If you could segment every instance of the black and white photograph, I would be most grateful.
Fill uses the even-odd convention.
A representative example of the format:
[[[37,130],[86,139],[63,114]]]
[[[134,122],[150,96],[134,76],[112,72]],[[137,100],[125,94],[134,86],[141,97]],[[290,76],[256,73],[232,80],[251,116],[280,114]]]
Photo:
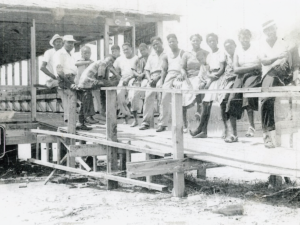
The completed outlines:
[[[94,224],[117,225],[300,225],[300,0],[292,0],[77,0],[0,0],[0,224],[6,225],[89,225]]]

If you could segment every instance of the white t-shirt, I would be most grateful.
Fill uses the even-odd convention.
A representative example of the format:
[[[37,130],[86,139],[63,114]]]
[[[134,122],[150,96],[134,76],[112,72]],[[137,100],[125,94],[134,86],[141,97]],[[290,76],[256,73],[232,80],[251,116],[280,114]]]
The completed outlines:
[[[237,57],[237,58],[239,65],[243,67],[252,66],[259,64],[260,60],[259,59],[259,53],[256,48],[252,45],[246,50],[245,50],[240,46],[238,46],[235,52],[235,54]]]
[[[77,73],[77,68],[75,65],[76,62],[73,56],[68,53],[64,47],[59,50],[55,52],[53,59],[54,59],[54,73],[57,77],[57,73],[56,68],[59,64],[63,66],[63,70],[64,74],[71,74],[76,75]]]
[[[275,57],[282,53],[286,51],[288,51],[288,43],[284,40],[278,37],[275,43],[272,48],[266,41],[267,40],[263,40],[260,46],[260,59],[269,58]],[[262,68],[263,76],[267,74],[272,68],[272,64],[266,66],[262,65]],[[290,65],[291,67],[291,62]]]
[[[121,56],[116,59],[113,65],[116,68],[120,69],[121,73],[122,79],[124,79],[128,77],[133,75],[132,67],[134,69],[136,69],[136,61],[138,60],[138,56],[134,55],[133,57],[129,59],[124,56]]]
[[[221,50],[219,49],[218,51],[213,53],[211,51],[208,55],[206,59],[206,61],[209,66],[211,71],[213,70],[220,69],[220,63],[221,63],[225,62],[226,58],[225,53]]]
[[[47,64],[46,68],[53,74],[54,74],[54,64],[53,57],[56,52],[57,51],[53,48],[48,50],[44,53],[43,62],[46,62]]]

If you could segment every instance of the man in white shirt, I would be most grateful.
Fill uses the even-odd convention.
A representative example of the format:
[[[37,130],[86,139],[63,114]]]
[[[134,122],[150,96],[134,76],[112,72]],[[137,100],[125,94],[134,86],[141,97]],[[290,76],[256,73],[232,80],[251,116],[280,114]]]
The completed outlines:
[[[68,98],[70,93],[70,88],[73,83],[74,85],[74,79],[76,75],[77,71],[77,69],[75,65],[76,61],[73,57],[71,53],[74,47],[75,40],[72,35],[65,35],[63,38],[64,46],[54,54],[54,72],[57,77],[59,86],[58,93],[61,97],[63,105],[64,111],[64,121],[68,123],[69,107],[69,102]]]
[[[262,82],[262,87],[284,86],[288,84],[292,81],[292,64],[291,55],[289,50],[288,45],[285,40],[277,37],[277,27],[273,20],[270,20],[263,24],[263,31],[267,38],[260,47],[261,51],[261,59],[263,75]],[[276,147],[276,135],[275,126],[274,109],[275,97],[267,97],[262,99],[261,114],[264,143],[266,148],[272,148]]]
[[[123,49],[124,56],[122,56],[118,57],[114,63],[114,67],[116,71],[117,75],[121,76],[120,82],[119,82],[118,86],[128,86],[130,80],[134,78],[135,78],[135,76],[133,72],[135,69],[138,58],[133,52],[131,45],[128,43],[124,43],[122,46],[122,51]],[[122,113],[125,117],[125,122],[127,125],[128,119],[131,115],[131,113],[128,107],[128,91],[126,90],[118,90],[117,92],[117,96],[118,108]]]
[[[58,79],[57,81],[55,74],[54,76],[53,61],[53,57],[56,52],[57,51],[62,48],[63,44],[63,41],[61,36],[57,34],[55,34],[52,38],[49,43],[54,48],[47,50],[44,54],[44,56],[40,70],[52,79],[47,80],[46,82],[46,86],[49,88],[53,88],[58,86]]]

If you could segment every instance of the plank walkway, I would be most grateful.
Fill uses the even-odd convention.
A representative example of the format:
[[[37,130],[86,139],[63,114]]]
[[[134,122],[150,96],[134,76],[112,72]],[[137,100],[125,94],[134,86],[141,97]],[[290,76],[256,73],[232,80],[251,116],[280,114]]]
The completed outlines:
[[[241,137],[237,143],[225,143],[223,139],[215,136],[211,136],[205,139],[197,139],[193,138],[188,134],[184,134],[184,153],[187,157],[199,160],[242,169],[250,171],[255,171],[270,174],[274,174],[293,177],[300,177],[300,149],[297,150],[289,148],[278,147],[274,149],[267,149],[265,148],[261,137],[255,137],[251,138]],[[171,131],[167,131],[159,133],[152,129],[141,131],[136,127],[132,128],[124,124],[118,124],[118,140],[121,141],[131,140],[131,145],[155,149],[165,153],[172,153],[172,136]],[[105,139],[106,131],[105,125],[94,125],[92,131],[77,131],[78,135],[103,139]],[[59,130],[66,131],[66,127],[60,127]]]

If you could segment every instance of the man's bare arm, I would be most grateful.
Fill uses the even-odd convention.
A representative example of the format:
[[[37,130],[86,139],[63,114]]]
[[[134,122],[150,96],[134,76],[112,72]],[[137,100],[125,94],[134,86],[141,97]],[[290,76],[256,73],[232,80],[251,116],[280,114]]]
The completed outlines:
[[[42,64],[40,68],[41,71],[45,73],[45,74],[53,79],[56,79],[56,76],[49,71],[46,67],[47,66],[47,62],[42,62]]]

